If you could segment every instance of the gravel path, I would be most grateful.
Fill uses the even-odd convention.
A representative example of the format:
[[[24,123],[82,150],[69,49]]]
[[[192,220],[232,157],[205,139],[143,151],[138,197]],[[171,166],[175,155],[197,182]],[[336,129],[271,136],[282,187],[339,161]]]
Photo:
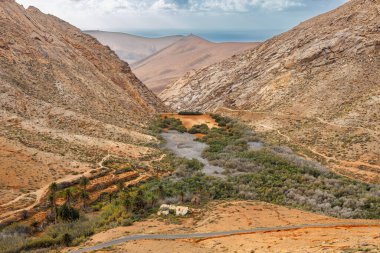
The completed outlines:
[[[119,238],[114,240],[89,247],[76,250],[70,251],[70,253],[82,253],[94,251],[113,246],[122,244],[130,241],[143,240],[164,240],[187,239],[203,239],[222,237],[237,235],[252,234],[252,233],[265,232],[290,231],[289,230],[312,228],[331,228],[344,227],[348,228],[357,227],[380,227],[380,223],[335,223],[331,224],[309,224],[289,226],[272,227],[268,227],[256,228],[245,230],[238,230],[215,232],[204,233],[182,234],[150,234],[132,235]]]

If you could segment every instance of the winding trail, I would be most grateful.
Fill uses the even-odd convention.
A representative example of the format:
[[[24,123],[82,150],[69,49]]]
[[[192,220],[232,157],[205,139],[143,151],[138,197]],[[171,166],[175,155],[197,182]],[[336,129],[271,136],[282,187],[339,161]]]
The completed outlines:
[[[42,188],[39,189],[31,193],[26,194],[29,195],[35,195],[35,201],[30,205],[26,207],[11,211],[3,213],[0,216],[0,222],[4,221],[5,219],[9,218],[9,216],[16,214],[22,211],[28,211],[32,209],[37,206],[46,195],[49,191],[50,183]],[[82,176],[87,174],[85,172],[84,174],[74,175],[69,175],[54,182],[59,183],[70,181],[72,181],[80,178]],[[2,205],[2,207],[5,207],[11,204],[21,200],[26,195],[24,194],[11,201],[7,203]]]
[[[28,211],[32,209],[37,206],[46,195],[49,191],[49,186],[50,188],[51,182],[43,187],[33,192],[21,195],[7,203],[1,205],[0,207],[6,207],[21,200],[26,197],[30,195],[34,195],[35,197],[35,201],[31,204],[28,206],[15,210],[14,210],[0,214],[0,222],[4,221],[12,215],[16,214],[23,211]],[[89,171],[84,173],[76,175],[68,175],[60,179],[55,181],[57,183],[69,182],[78,179],[83,176],[89,176],[91,175]],[[108,155],[103,158],[98,164],[100,168],[107,168],[103,165],[105,161],[106,161],[112,156],[108,154]]]
[[[209,239],[240,235],[244,235],[258,233],[278,232],[283,231],[289,231],[301,229],[307,229],[330,228],[346,228],[369,227],[380,227],[380,223],[335,223],[333,224],[308,224],[288,226],[268,227],[264,227],[254,228],[246,230],[240,230],[224,231],[203,233],[181,234],[150,234],[132,235],[123,237],[103,243],[93,246],[76,250],[70,251],[70,253],[82,253],[95,251],[132,241],[141,240],[165,240],[188,239],[198,239],[205,240]]]
[[[360,127],[350,126],[346,126],[334,123],[329,122],[319,117],[316,117],[317,120],[322,123],[328,125],[335,127],[342,128],[350,128],[363,130],[368,132],[372,137],[378,141],[380,140],[380,133],[374,130],[372,130],[368,128]]]

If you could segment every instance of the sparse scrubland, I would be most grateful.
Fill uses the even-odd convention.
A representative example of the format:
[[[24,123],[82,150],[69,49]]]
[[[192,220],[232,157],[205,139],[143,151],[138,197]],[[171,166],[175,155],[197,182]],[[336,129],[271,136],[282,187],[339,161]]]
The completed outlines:
[[[227,179],[209,177],[199,174],[198,170],[194,170],[193,176],[174,181],[169,178],[164,179],[159,182],[164,183],[170,197],[174,198],[178,196],[180,192],[186,189],[185,194],[191,196],[198,195],[204,200],[230,198],[260,200],[272,203],[279,204],[342,218],[358,218],[373,219],[380,218],[380,186],[358,182],[335,174],[317,163],[305,159],[295,154],[288,147],[277,147],[267,146],[257,150],[252,150],[248,147],[250,142],[260,141],[259,137],[247,127],[237,121],[217,115],[213,115],[220,127],[210,129],[205,137],[199,140],[209,145],[203,155],[214,165],[220,166],[225,169],[224,174],[228,176]]]
[[[319,164],[305,159],[295,154],[289,148],[264,144],[260,149],[251,149],[250,143],[262,143],[261,138],[245,125],[237,121],[217,115],[212,115],[220,127],[210,129],[200,125],[193,126],[188,132],[207,134],[202,138],[197,140],[206,143],[208,147],[203,154],[211,163],[224,168],[224,177],[205,176],[202,172],[203,164],[195,159],[191,160],[177,157],[169,151],[161,151],[166,155],[152,164],[155,170],[165,173],[169,176],[152,178],[146,182],[130,187],[119,184],[117,192],[102,195],[95,201],[86,206],[84,191],[88,190],[86,180],[80,180],[79,184],[63,189],[55,189],[53,199],[65,199],[65,204],[59,207],[50,206],[47,225],[36,224],[31,226],[20,223],[2,229],[0,239],[0,252],[18,252],[25,250],[78,245],[90,236],[103,230],[119,226],[128,226],[155,213],[161,204],[175,204],[180,203],[192,206],[201,206],[213,200],[239,199],[244,200],[258,200],[342,218],[380,219],[380,186],[359,182],[334,174]],[[151,131],[156,134],[168,130],[187,131],[180,120],[167,117],[158,117],[151,125]],[[141,167],[136,163],[111,159],[104,164],[115,173],[122,173]],[[34,236],[38,231],[38,237]]]

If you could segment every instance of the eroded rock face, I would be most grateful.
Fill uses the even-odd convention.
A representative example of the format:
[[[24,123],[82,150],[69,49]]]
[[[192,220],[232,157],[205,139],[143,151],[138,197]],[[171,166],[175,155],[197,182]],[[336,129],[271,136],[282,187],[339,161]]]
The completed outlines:
[[[0,1],[0,29],[1,37],[0,48],[1,86],[5,94],[17,93],[20,101],[22,96],[28,96],[28,101],[33,100],[51,105],[52,107],[59,106],[71,110],[77,111],[103,121],[116,122],[121,125],[132,124],[133,121],[141,122],[145,121],[148,115],[164,108],[160,102],[134,75],[127,64],[120,60],[113,51],[97,42],[94,38],[83,33],[78,29],[59,19],[42,13],[37,9],[32,7],[26,10],[21,6],[12,1]],[[1,107],[13,107],[14,112],[20,108],[4,97],[1,101]]]
[[[260,123],[268,130],[275,130],[283,127],[295,141],[315,147],[324,149],[328,148],[328,157],[335,155],[338,160],[355,161],[359,159],[373,165],[380,165],[380,148],[378,144],[380,137],[380,127],[373,122],[380,122],[380,45],[380,0],[352,0],[335,10],[309,20],[289,31],[271,39],[254,49],[211,66],[191,72],[172,84],[159,95],[166,104],[177,110],[190,110],[213,111],[225,107],[235,110],[233,114],[254,124],[262,116],[253,118],[244,114],[243,110],[265,112],[267,121]],[[368,135],[366,140],[356,144],[343,141],[350,134],[359,135]],[[325,130],[334,133],[330,135],[322,134]],[[336,152],[333,146],[342,151],[340,155]],[[334,123],[327,126],[325,121]],[[296,122],[304,119],[308,122]],[[299,134],[293,132],[297,130]]]
[[[99,43],[93,38],[67,23],[53,16],[44,14],[34,7],[26,9],[12,0],[0,0],[0,139],[1,153],[8,154],[0,157],[0,190],[16,193],[22,188],[26,190],[34,190],[72,171],[82,171],[90,166],[95,166],[107,152],[122,156],[135,157],[150,150],[145,147],[140,148],[137,144],[157,141],[153,137],[146,134],[145,124],[156,112],[164,111],[165,107],[158,98],[139,81],[131,71],[127,63],[120,60],[113,51]],[[22,161],[11,162],[12,158],[23,157]],[[28,172],[33,170],[33,175]]]
[[[164,102],[176,109],[202,110],[207,111],[222,106],[253,110],[275,110],[307,105],[306,111],[300,112],[318,114],[322,111],[336,113],[328,106],[338,106],[344,102],[351,101],[359,95],[374,94],[367,88],[378,88],[380,28],[379,13],[380,4],[378,0],[354,0],[336,10],[309,20],[289,31],[271,39],[254,49],[214,65],[198,70],[187,73],[184,77],[173,83],[159,95]]]

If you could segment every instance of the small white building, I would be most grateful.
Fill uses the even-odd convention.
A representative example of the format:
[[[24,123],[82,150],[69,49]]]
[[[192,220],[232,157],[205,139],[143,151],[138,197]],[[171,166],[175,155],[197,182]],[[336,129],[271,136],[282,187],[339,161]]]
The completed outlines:
[[[158,212],[157,215],[165,215],[165,216],[172,212],[174,212],[176,216],[184,216],[188,214],[189,212],[189,208],[185,206],[179,206],[163,204],[160,207]]]

